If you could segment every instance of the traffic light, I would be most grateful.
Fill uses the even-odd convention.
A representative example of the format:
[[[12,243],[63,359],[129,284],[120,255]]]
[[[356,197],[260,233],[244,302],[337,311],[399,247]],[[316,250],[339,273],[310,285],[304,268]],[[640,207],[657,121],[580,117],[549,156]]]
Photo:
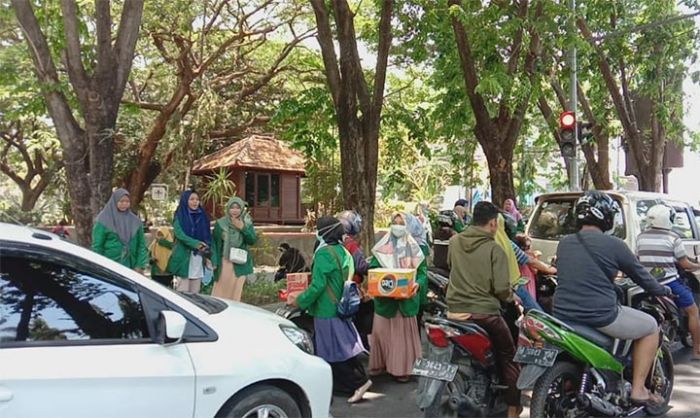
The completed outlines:
[[[562,155],[566,158],[573,158],[576,154],[576,121],[575,114],[572,112],[569,111],[561,113],[559,120],[560,124],[560,147]]]
[[[578,134],[578,141],[582,144],[587,143],[593,136],[593,123],[589,122],[581,122],[577,124]]]

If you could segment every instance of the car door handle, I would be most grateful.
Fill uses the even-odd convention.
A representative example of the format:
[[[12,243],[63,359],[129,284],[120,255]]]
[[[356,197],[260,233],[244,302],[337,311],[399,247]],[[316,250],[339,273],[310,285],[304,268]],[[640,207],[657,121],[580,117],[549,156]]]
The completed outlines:
[[[0,402],[8,402],[12,400],[13,398],[13,393],[8,388],[1,386],[0,387]]]

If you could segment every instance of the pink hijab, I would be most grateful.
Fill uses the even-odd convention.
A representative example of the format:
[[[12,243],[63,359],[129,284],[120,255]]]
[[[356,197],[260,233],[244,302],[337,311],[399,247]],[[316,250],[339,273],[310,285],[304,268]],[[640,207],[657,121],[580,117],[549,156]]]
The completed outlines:
[[[522,216],[519,211],[518,211],[516,206],[514,200],[509,198],[504,201],[504,210],[510,214],[516,221],[516,222],[520,222],[522,220]],[[510,203],[510,208],[511,209],[507,210],[505,208],[508,203]]]

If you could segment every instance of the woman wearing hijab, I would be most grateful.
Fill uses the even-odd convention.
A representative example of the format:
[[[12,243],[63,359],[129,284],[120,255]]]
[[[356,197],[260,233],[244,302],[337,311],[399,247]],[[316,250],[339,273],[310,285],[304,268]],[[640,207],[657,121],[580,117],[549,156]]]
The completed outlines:
[[[152,242],[150,247],[151,259],[151,278],[161,284],[168,287],[172,287],[173,275],[167,269],[168,263],[173,250],[174,240],[170,228],[166,227],[159,227],[156,232],[155,237]]]
[[[421,294],[427,287],[427,267],[424,254],[419,245],[407,229],[407,224],[412,223],[411,219],[415,217],[397,213],[393,215],[390,231],[372,249],[373,256],[369,268],[385,268],[389,269],[408,268],[417,269],[415,294],[412,298],[404,300],[378,297],[374,298],[375,315],[373,321],[373,329],[370,338],[371,349],[369,362],[371,375],[376,375],[385,370],[401,383],[408,382],[415,360],[421,356],[421,346],[417,320],[421,302]]]
[[[517,228],[518,232],[524,232],[525,227],[522,215],[518,210],[515,204],[514,200],[509,198],[505,200],[503,206],[503,210],[511,216],[517,223]]]
[[[345,248],[351,255],[353,259],[355,272],[353,279],[364,293],[357,314],[354,316],[353,321],[360,334],[364,346],[369,349],[369,334],[371,334],[374,312],[373,301],[370,296],[365,294],[366,286],[362,286],[366,278],[369,266],[362,249],[357,239],[362,227],[362,218],[356,211],[350,210],[345,210],[336,216],[343,226],[344,232],[342,243]]]
[[[185,292],[199,293],[204,272],[205,260],[203,256],[206,251],[211,245],[211,234],[209,217],[201,206],[198,193],[194,191],[186,191],[181,194],[180,201],[175,213],[173,224],[173,228],[175,236],[175,244],[169,261],[167,270],[178,278],[177,283],[177,290]]]
[[[142,273],[148,263],[148,255],[146,247],[143,225],[140,219],[130,210],[130,193],[124,189],[116,189],[110,199],[97,217],[93,228],[92,247],[93,251]]]
[[[336,303],[342,297],[345,281],[350,280],[354,273],[354,262],[352,257],[342,244],[344,231],[339,219],[325,215],[317,221],[317,239],[319,245],[314,254],[312,265],[312,279],[309,288],[300,294],[294,292],[288,296],[287,303],[307,310],[314,318],[315,342],[316,354],[331,365],[333,376],[333,392],[349,397],[348,402],[353,403],[360,401],[372,383],[368,378],[359,355],[365,351],[356,328],[351,320],[338,318]]]
[[[225,215],[216,222],[214,229],[214,236],[212,252],[212,260],[214,267],[214,283],[211,295],[240,302],[245,282],[246,276],[253,273],[253,261],[251,255],[248,251],[250,245],[256,244],[257,238],[252,219],[246,209],[245,203],[240,197],[232,197],[227,204]],[[242,258],[231,260],[232,249],[242,250],[245,254],[245,261],[241,262]]]

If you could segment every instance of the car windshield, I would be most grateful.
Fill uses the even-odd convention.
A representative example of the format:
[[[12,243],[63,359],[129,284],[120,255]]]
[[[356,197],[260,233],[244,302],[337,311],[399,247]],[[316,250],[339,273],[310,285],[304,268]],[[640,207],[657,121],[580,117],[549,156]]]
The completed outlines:
[[[533,238],[557,241],[566,236],[577,232],[574,209],[577,198],[575,195],[568,197],[559,197],[549,198],[540,205],[539,205],[532,218],[529,228],[529,235]],[[622,212],[618,212],[614,221],[613,235],[618,237],[624,239],[625,233],[624,217]]]

